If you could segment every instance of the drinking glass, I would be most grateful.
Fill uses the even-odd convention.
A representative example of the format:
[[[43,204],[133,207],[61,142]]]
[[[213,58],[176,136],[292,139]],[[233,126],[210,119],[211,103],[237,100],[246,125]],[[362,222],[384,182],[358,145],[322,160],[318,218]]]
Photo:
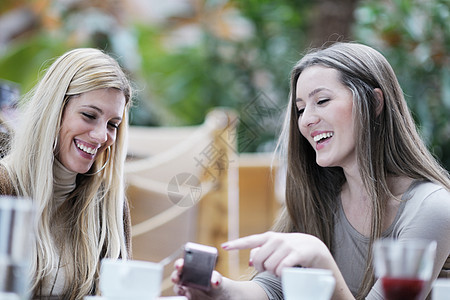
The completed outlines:
[[[433,268],[436,249],[436,242],[427,240],[417,239],[412,239],[399,241],[391,239],[381,239],[374,242],[374,265],[376,277],[381,278],[384,295],[386,300],[391,300],[412,299],[410,300],[420,299],[425,286],[429,283]]]
[[[25,198],[8,196],[0,196],[0,298],[5,299],[29,299],[30,275],[30,251],[33,239],[33,222],[34,212],[32,204],[30,200]]]

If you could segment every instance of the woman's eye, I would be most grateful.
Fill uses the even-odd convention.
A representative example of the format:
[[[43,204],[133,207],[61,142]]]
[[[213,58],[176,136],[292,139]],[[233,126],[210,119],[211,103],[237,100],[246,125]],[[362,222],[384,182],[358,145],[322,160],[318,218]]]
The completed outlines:
[[[82,113],[83,116],[89,119],[95,119],[95,116],[91,114],[87,113]]]
[[[316,103],[320,105],[324,104],[330,100],[331,99],[326,98],[325,99],[321,99]]]
[[[304,108],[301,108],[297,110],[298,114],[298,116],[301,116],[303,114],[304,110]]]
[[[120,124],[112,123],[108,123],[109,126],[115,129],[118,129],[119,125]]]

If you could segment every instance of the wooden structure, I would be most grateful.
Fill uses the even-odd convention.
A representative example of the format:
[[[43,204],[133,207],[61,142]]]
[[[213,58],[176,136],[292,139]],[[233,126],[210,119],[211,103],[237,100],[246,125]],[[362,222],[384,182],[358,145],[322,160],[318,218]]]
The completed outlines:
[[[219,257],[216,269],[224,275],[238,280],[248,267],[248,251],[235,251],[227,252],[221,249],[221,243],[245,235],[262,232],[270,228],[279,205],[276,199],[272,182],[273,174],[268,156],[256,155],[236,155],[236,132],[237,118],[233,111],[218,109],[208,114],[203,125],[187,127],[130,127],[128,153],[129,158],[126,165],[127,196],[131,205],[133,249],[133,259],[158,262],[180,249],[188,240],[216,247],[219,251]],[[173,295],[170,274],[173,270],[173,261],[164,270],[163,296]]]

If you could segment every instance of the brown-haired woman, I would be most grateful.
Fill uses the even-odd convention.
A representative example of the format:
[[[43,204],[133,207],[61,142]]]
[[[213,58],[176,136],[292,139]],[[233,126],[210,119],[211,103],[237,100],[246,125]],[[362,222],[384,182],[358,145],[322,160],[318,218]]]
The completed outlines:
[[[308,53],[294,67],[291,74],[291,91],[284,129],[278,147],[280,158],[286,165],[286,204],[272,231],[224,243],[223,248],[228,250],[252,248],[250,261],[259,273],[250,281],[232,281],[215,272],[212,278],[214,289],[207,295],[213,299],[283,299],[280,277],[282,268],[300,265],[309,268],[331,269],[337,282],[332,299],[383,299],[380,282],[375,281],[371,259],[373,242],[378,238],[389,237],[400,240],[420,238],[438,241],[433,278],[450,276],[450,181],[448,173],[430,153],[417,131],[395,74],[387,60],[377,51],[370,47],[354,43],[337,43],[328,48]],[[177,285],[175,290],[194,299],[203,299],[199,292]],[[177,284],[183,261],[178,260],[172,280]]]

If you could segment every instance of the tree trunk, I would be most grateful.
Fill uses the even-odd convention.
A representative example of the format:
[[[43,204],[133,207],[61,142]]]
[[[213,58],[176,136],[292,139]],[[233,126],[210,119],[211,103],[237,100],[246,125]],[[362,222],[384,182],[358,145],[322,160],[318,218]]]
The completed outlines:
[[[359,0],[318,0],[312,13],[312,21],[309,33],[311,43],[311,47],[320,47],[324,45],[338,41],[350,41],[352,38],[351,33],[351,29],[354,19],[354,11]]]

